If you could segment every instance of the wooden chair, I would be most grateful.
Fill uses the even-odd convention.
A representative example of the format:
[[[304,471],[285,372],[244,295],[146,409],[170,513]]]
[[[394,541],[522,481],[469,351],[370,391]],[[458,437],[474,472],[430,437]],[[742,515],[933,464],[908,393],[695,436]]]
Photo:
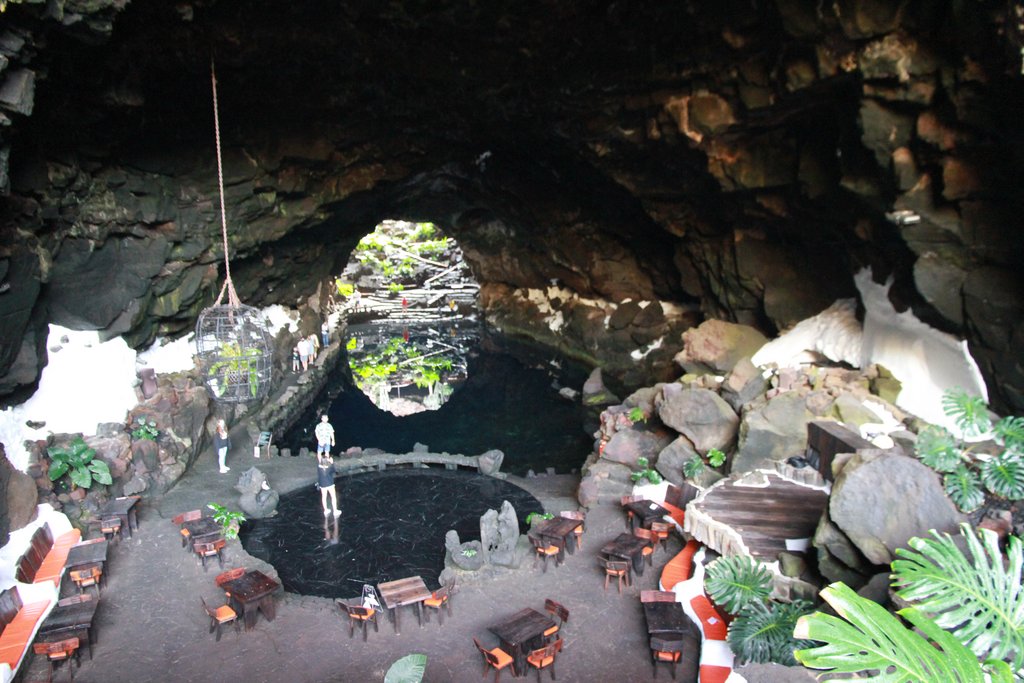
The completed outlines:
[[[485,677],[490,667],[496,670],[495,683],[499,682],[501,670],[509,666],[513,663],[513,657],[499,647],[494,648],[489,650],[484,647],[475,636],[473,641],[483,657],[484,661],[484,667],[483,674]]]
[[[563,518],[578,520],[585,523],[585,512],[577,510],[578,511],[564,511],[560,512],[560,516]],[[574,530],[574,534],[578,551],[582,546],[582,536],[585,530],[585,524],[582,524]]]
[[[629,495],[620,497],[620,503],[623,507],[631,503],[645,500],[644,496],[636,495]],[[626,510],[627,515],[626,524],[627,529],[632,529],[634,514],[631,510]]]
[[[100,523],[100,531],[108,541],[112,540],[116,537],[119,541],[121,537],[121,528],[122,526],[120,518],[116,517],[112,517],[110,518],[102,519]]]
[[[644,603],[665,602],[669,603],[676,602],[677,598],[674,592],[657,590],[641,590],[641,602]]]
[[[221,572],[215,579],[215,584],[219,587],[223,587],[224,584],[228,582],[242,577],[246,573],[246,569],[243,567],[238,567]]]
[[[172,518],[172,523],[179,527],[188,521],[194,521],[202,518],[203,514],[202,510],[192,510],[179,514]],[[187,546],[190,539],[190,532],[184,528],[179,528],[183,548]]]
[[[65,661],[69,661],[68,668],[70,678],[73,682],[73,674],[74,668],[69,660],[73,655],[80,666],[79,638],[73,637],[61,641],[36,643],[33,644],[33,652],[38,655],[45,655],[48,662],[48,683],[53,680],[53,673],[56,665]]]
[[[545,599],[545,609],[553,618],[557,618],[558,623],[543,632],[542,637],[549,638],[559,633],[562,626],[568,621],[569,615],[569,611],[564,606],[557,602],[550,599]]]
[[[528,537],[535,550],[535,563],[537,558],[542,557],[544,561],[543,570],[546,573],[548,557],[556,557],[561,551],[558,545],[548,544],[540,537],[529,535]]]
[[[423,601],[424,606],[437,609],[439,625],[443,625],[443,609],[447,609],[448,617],[452,617],[451,600],[455,592],[455,582],[454,581],[441,587],[436,591],[433,592],[431,597]],[[429,611],[425,611],[424,615],[429,623]]]
[[[605,579],[604,588],[606,592],[611,577],[616,577],[618,580],[618,586],[619,592],[621,595],[623,583],[625,583],[627,587],[630,586],[630,566],[628,561],[608,560],[603,561],[605,573]]]
[[[653,566],[653,560],[654,548],[658,541],[656,534],[652,531],[643,527],[639,527],[633,530],[634,535],[647,541],[647,545],[642,550],[642,555],[649,566]]]
[[[683,642],[682,635],[674,638],[666,637],[651,636],[650,641],[654,671],[654,677],[657,678],[658,663],[666,663],[670,665],[672,678],[675,680],[676,666],[682,658]]]
[[[541,676],[541,669],[546,668],[550,668],[552,680],[555,680],[555,674],[554,665],[556,656],[562,649],[563,643],[563,639],[558,639],[553,642],[541,648],[532,651],[527,657],[528,664],[536,668],[539,683]]]
[[[234,623],[237,634],[239,625],[238,615],[236,611],[226,604],[215,609],[210,607],[202,596],[201,601],[206,614],[210,617],[211,621],[209,631],[213,633],[216,629],[216,641],[219,641],[221,637],[221,626],[225,624]]]
[[[658,542],[663,549],[667,552],[667,542],[671,532],[673,525],[666,522],[652,522],[650,528],[657,538]]]
[[[223,551],[226,546],[226,540],[222,538],[213,541],[203,542],[198,542],[193,544],[193,550],[202,561],[204,572],[207,570],[206,559],[209,557],[217,557],[220,567],[223,568],[224,561],[223,556]]]
[[[102,575],[102,569],[98,566],[93,566],[87,568],[72,570],[69,573],[71,579],[77,586],[81,594],[88,586],[94,586],[98,597],[99,594],[100,586],[99,586]]]
[[[82,593],[82,594],[70,596],[59,600],[57,603],[58,606],[65,606],[87,602],[93,600],[93,596],[89,593]]]
[[[349,616],[350,638],[354,637],[354,631],[357,624],[361,627],[365,642],[368,638],[368,623],[372,622],[374,626],[375,632],[379,632],[379,627],[377,619],[377,610],[372,608],[364,607],[359,604],[350,604],[347,600],[335,599],[338,605]]]

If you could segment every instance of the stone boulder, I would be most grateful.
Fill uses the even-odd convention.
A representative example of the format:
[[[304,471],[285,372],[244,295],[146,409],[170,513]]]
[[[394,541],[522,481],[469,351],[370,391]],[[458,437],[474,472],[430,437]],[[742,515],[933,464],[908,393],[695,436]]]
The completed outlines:
[[[606,503],[617,503],[623,496],[632,493],[633,484],[630,479],[631,470],[626,466],[608,461],[601,460],[584,468],[584,475],[580,483],[577,494],[580,504],[585,507]]]
[[[806,408],[804,397],[798,392],[792,391],[779,394],[758,407],[751,410],[745,415],[739,431],[739,445],[732,464],[732,472],[743,472],[765,467],[773,468],[775,463],[795,455],[802,455],[806,449],[807,435],[807,423],[815,416]]]
[[[500,450],[496,449],[492,449],[478,456],[478,467],[480,473],[490,476],[494,476],[498,474],[505,454]]]
[[[682,334],[684,349],[675,356],[675,360],[686,372],[699,374],[706,373],[723,374],[731,370],[740,359],[750,357],[769,340],[752,327],[732,323],[720,320],[708,320],[696,328],[691,328]]]
[[[740,412],[743,407],[758,397],[764,394],[769,385],[768,379],[764,377],[760,368],[754,365],[749,358],[744,357],[737,362],[726,377],[721,387],[721,396],[735,411]]]
[[[484,561],[493,564],[505,566],[514,566],[516,561],[516,547],[519,536],[519,527],[518,518],[512,504],[504,500],[500,512],[490,509],[480,518],[481,548]]]
[[[699,453],[706,453],[713,448],[727,450],[735,440],[740,421],[733,409],[715,392],[705,389],[684,389],[681,385],[673,384],[664,386],[663,399],[658,408],[658,414],[663,423],[687,437]]]
[[[906,547],[910,537],[925,537],[930,529],[955,534],[964,517],[946,495],[937,474],[914,458],[880,452],[853,455],[836,477],[829,503],[829,513],[832,520],[871,563],[882,565],[889,564],[894,558],[895,548]]]
[[[672,438],[663,430],[652,431],[634,428],[616,432],[606,444],[601,455],[602,459],[625,465],[632,469],[639,469],[637,462],[638,458],[643,457],[647,458],[650,463],[654,463],[662,449],[666,447]]]
[[[265,475],[257,467],[252,467],[241,474],[235,487],[241,494],[239,501],[239,506],[248,518],[264,518],[276,515],[280,496],[277,491],[270,488]]]
[[[601,368],[597,367],[591,373],[583,385],[582,394],[583,405],[591,406],[610,405],[619,403],[621,401],[604,385]]]
[[[473,541],[461,543],[456,530],[448,530],[445,539],[445,545],[448,556],[453,564],[460,569],[466,571],[477,571],[485,565],[485,555],[481,541]]]
[[[38,497],[37,485],[32,477],[14,468],[8,460],[2,444],[0,444],[0,498],[3,502],[0,506],[0,548],[8,542],[10,532],[26,526],[36,516]]]
[[[842,393],[833,401],[832,410],[837,419],[854,431],[858,431],[860,426],[867,424],[882,423],[883,419],[880,415],[853,394],[847,393]]]
[[[683,465],[697,455],[689,440],[681,436],[662,449],[658,456],[655,468],[666,480],[677,486],[681,486],[685,479],[683,472]]]

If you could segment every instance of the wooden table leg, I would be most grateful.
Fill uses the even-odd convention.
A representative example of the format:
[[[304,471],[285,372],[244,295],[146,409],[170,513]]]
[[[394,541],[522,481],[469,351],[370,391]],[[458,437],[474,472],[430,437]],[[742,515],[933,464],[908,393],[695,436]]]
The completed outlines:
[[[399,622],[400,614],[400,608],[401,607],[397,606],[393,608],[392,607],[391,611],[393,619],[395,631],[396,634],[400,634],[400,620]]]
[[[421,629],[423,626],[423,606],[422,602],[417,602],[416,605],[417,605],[418,619],[419,625]]]

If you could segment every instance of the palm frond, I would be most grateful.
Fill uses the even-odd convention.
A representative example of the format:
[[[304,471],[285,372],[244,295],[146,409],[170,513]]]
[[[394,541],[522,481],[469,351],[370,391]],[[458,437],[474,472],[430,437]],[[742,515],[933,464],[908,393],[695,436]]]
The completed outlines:
[[[962,464],[954,470],[944,476],[944,490],[961,511],[972,512],[982,505],[986,496],[976,472]]]
[[[750,604],[764,601],[771,594],[771,576],[766,567],[749,556],[738,556],[721,557],[706,567],[705,588],[717,604],[732,614],[737,614]]]
[[[932,531],[932,538],[914,538],[910,540],[911,549],[897,549],[898,558],[892,563],[894,585],[899,586],[897,594],[922,612],[932,615],[937,625],[948,630],[979,657],[1000,659],[1011,663],[1015,671],[1024,666],[1024,589],[1021,585],[1023,556],[1021,540],[1012,536],[1008,539],[1005,565],[995,532],[980,529],[980,537],[967,525],[961,525],[961,531],[972,559],[966,558],[950,536]]]
[[[874,683],[919,683],[924,681],[950,683],[981,683],[985,680],[982,668],[973,654],[954,638],[912,608],[903,609],[898,613],[922,630],[935,644],[904,626],[898,619],[876,603],[859,595],[840,581],[824,588],[820,595],[841,616],[837,617],[818,612],[799,618],[793,637],[823,642],[820,646],[795,651],[795,658],[805,666],[840,674],[867,674],[858,680]]]

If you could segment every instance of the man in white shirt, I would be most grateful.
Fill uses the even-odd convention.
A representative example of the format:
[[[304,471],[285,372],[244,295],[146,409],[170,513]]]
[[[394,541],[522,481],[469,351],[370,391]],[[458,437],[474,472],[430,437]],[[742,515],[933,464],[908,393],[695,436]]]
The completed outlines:
[[[331,447],[335,445],[335,434],[333,426],[328,421],[328,417],[326,414],[321,416],[321,422],[315,428],[314,433],[317,440],[317,455],[323,453],[329,455]]]

